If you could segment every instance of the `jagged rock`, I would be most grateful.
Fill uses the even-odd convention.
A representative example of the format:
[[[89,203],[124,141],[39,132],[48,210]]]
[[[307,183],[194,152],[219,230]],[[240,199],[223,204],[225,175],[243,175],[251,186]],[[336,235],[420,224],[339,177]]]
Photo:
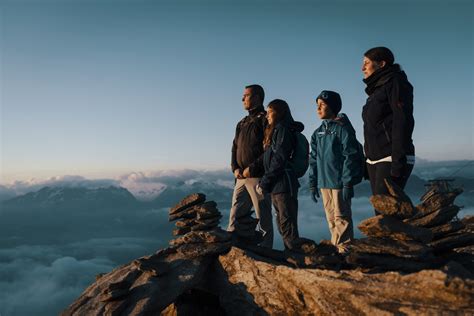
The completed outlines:
[[[390,195],[375,195],[370,197],[370,201],[376,210],[385,215],[393,216],[398,218],[403,219],[409,218],[415,215],[416,210],[412,203],[411,199],[404,193],[402,189],[397,186],[392,180],[388,179],[384,179],[385,184],[388,190]]]
[[[436,226],[430,228],[433,234],[433,240],[439,239],[444,237],[447,235],[457,231],[464,228],[465,226],[461,221],[455,220],[457,221],[450,222],[442,225]]]
[[[474,234],[468,231],[464,232],[465,231],[460,231],[429,243],[429,246],[433,248],[436,253],[444,252],[451,249],[467,246],[474,245]]]
[[[175,223],[176,227],[181,228],[190,228],[196,225],[196,221],[193,219],[182,219],[184,220],[180,220]]]
[[[302,253],[309,255],[316,254],[318,249],[318,247],[315,241],[305,238],[301,237],[294,241],[292,245],[294,249],[296,249]]]
[[[218,225],[219,222],[222,217],[222,215],[218,215],[218,216],[211,217],[203,219],[197,219],[195,222],[200,225]]]
[[[442,264],[442,260],[422,261],[389,255],[371,253],[351,252],[346,259],[347,263],[360,267],[367,268],[374,268],[373,272],[390,271],[403,271],[408,272],[419,271],[425,269],[433,268]]]
[[[465,279],[474,279],[474,276],[472,272],[468,270],[461,264],[455,261],[449,261],[442,269],[442,271],[446,272],[448,275],[455,276]]]
[[[400,219],[404,219],[412,217],[415,213],[416,209],[414,207],[411,203],[412,202],[402,201],[394,197],[386,195],[375,195],[370,197],[370,201],[376,210],[385,215],[392,216],[396,217]]]
[[[365,220],[360,223],[359,228],[361,232],[370,237],[385,237],[400,240],[411,240],[420,241],[426,243],[432,240],[432,234],[430,230],[426,228],[412,226],[404,223],[396,218],[382,215],[379,215]]]
[[[450,206],[446,206],[436,211],[429,213],[424,216],[413,219],[408,219],[404,221],[411,225],[422,227],[431,227],[444,224],[452,220],[458,213],[460,209],[457,205],[451,205]]]
[[[204,194],[200,193],[195,193],[189,195],[182,200],[180,202],[170,209],[169,214],[169,215],[173,215],[189,207],[194,205],[199,204],[205,201],[206,197]]]
[[[342,260],[340,256],[335,254],[331,255],[307,255],[296,253],[292,253],[287,257],[287,262],[291,264],[296,268],[314,268],[335,270],[339,270],[341,266]]]
[[[212,212],[197,212],[196,217],[197,220],[202,220],[211,219],[217,217],[222,217],[221,213],[216,209],[216,211]]]
[[[214,280],[213,285],[214,291],[219,294],[220,303],[229,315],[352,315],[356,314],[375,315],[394,315],[455,314],[462,310],[464,314],[474,313],[473,295],[474,281],[450,277],[446,272],[430,270],[404,275],[394,272],[375,274],[366,274],[359,271],[334,271],[314,269],[296,269],[255,258],[251,253],[233,247],[228,254],[219,257],[219,262],[214,265],[214,271],[210,274]]]
[[[100,294],[99,299],[100,301],[105,302],[109,301],[118,300],[122,298],[128,294],[131,283],[126,281],[119,281],[121,282],[112,283]]]
[[[178,219],[191,219],[195,218],[197,214],[197,211],[199,208],[200,207],[195,205],[184,209],[171,215],[169,215],[169,220],[170,222]]]
[[[430,248],[419,242],[395,240],[387,238],[377,238],[369,237],[355,240],[349,244],[350,252],[366,253],[370,254],[389,255],[402,258],[418,260],[431,260],[433,257],[431,248]]]
[[[174,229],[172,233],[174,237],[175,236],[183,235],[191,231],[191,227],[182,227]]]
[[[454,201],[457,196],[463,192],[462,188],[458,188],[450,192],[443,192],[434,194],[430,196],[420,204],[416,206],[417,211],[419,212],[418,216],[420,217],[447,206],[451,205]]]
[[[231,235],[229,232],[225,231],[220,228],[218,228],[208,231],[194,231],[190,232],[179,238],[170,241],[170,245],[176,246],[188,243],[203,243],[226,242],[231,240]]]
[[[398,315],[402,313],[410,315],[474,313],[474,280],[460,278],[452,274],[454,269],[459,274],[460,267],[453,264],[445,270],[427,270],[406,275],[395,272],[369,274],[356,270],[336,271],[316,269],[297,269],[237,248],[231,248],[229,252],[218,257],[210,256],[187,259],[178,253],[162,254],[161,260],[165,260],[174,267],[164,274],[156,276],[137,270],[133,264],[123,266],[104,276],[87,288],[84,293],[61,315],[157,315],[164,311],[168,313],[207,310],[208,314],[247,315],[352,315],[356,314],[385,315]],[[128,274],[129,292],[115,300],[102,302],[99,295],[113,283],[121,282]],[[198,305],[198,310],[188,309]]]
[[[199,206],[198,211],[198,212],[202,214],[209,213],[214,213],[218,212],[217,207],[217,203],[214,201],[207,201]]]
[[[184,244],[180,245],[177,249],[178,252],[187,258],[196,258],[202,256],[216,255],[221,254],[227,252],[231,248],[232,244],[231,242],[218,242],[214,243],[204,243],[188,244]]]
[[[202,223],[196,223],[192,228],[191,226],[191,231],[201,231],[210,230],[218,226],[219,222],[219,220],[215,220],[204,224]]]
[[[143,272],[147,272],[153,276],[160,276],[164,275],[170,271],[173,267],[171,263],[167,261],[161,256],[150,256],[134,260],[132,264],[134,265],[136,269]]]

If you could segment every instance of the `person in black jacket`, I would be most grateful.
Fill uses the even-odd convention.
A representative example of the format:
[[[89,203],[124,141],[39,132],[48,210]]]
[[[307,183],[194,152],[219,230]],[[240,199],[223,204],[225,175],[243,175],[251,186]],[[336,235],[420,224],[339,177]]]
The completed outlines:
[[[413,88],[399,64],[394,64],[394,54],[386,47],[376,47],[367,51],[364,55],[362,70],[364,74],[364,81],[367,86],[365,90],[368,95],[362,114],[364,125],[364,149],[367,160],[367,168],[373,194],[387,194],[387,189],[384,182],[384,178],[390,178],[403,189],[412,171],[415,160],[415,151],[412,136],[414,127],[413,108]]]
[[[265,131],[265,135],[264,144],[265,150],[263,158],[265,173],[261,179],[257,191],[260,194],[264,194],[271,193],[271,199],[277,215],[277,222],[279,231],[283,238],[285,249],[294,249],[299,236],[297,221],[298,205],[297,194],[300,185],[296,176],[289,163],[291,156],[295,149],[297,140],[294,132],[300,132],[304,130],[304,125],[300,122],[294,122],[288,105],[284,100],[276,99],[269,103],[267,110],[268,125]]]
[[[245,87],[242,100],[244,108],[249,114],[245,117],[237,124],[235,136],[232,148],[232,158],[231,165],[236,181],[232,201],[232,206],[230,211],[229,222],[227,230],[236,232],[237,236],[249,239],[255,238],[256,235],[252,225],[251,212],[252,204],[255,209],[258,222],[258,230],[264,238],[260,246],[272,248],[273,244],[273,225],[271,211],[271,203],[269,195],[260,196],[256,192],[256,187],[264,173],[263,164],[263,146],[264,132],[267,125],[266,113],[263,106],[264,96],[264,89],[259,85],[250,85]]]

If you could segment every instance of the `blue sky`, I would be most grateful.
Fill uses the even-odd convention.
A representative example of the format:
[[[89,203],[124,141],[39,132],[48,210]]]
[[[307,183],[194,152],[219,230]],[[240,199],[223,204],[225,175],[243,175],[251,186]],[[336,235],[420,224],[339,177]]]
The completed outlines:
[[[267,90],[265,104],[275,98],[287,99],[295,118],[305,124],[308,138],[320,122],[316,117],[314,99],[323,88],[340,91],[343,101],[343,111],[349,115],[362,142],[361,110],[366,98],[360,69],[363,53],[369,48],[382,45],[390,47],[415,88],[415,125],[414,140],[418,157],[431,160],[474,159],[473,129],[473,5],[471,1],[372,1],[355,3],[347,1],[220,1],[43,1],[4,1],[0,3],[1,174],[0,182],[68,174],[92,177],[110,177],[124,172],[188,168],[205,169],[226,168],[230,161],[230,150],[236,123],[245,115],[241,101],[243,86],[258,82]]]

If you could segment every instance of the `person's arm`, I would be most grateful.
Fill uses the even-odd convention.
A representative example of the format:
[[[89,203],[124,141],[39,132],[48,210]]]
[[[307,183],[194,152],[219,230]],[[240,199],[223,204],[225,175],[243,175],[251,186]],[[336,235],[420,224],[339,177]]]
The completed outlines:
[[[354,183],[357,177],[360,175],[360,170],[362,163],[359,156],[358,149],[358,142],[356,138],[355,133],[347,126],[343,126],[341,129],[340,140],[341,140],[343,160],[343,166],[342,175],[341,179],[344,187],[351,187],[356,184]]]
[[[318,184],[317,173],[317,132],[315,131],[312,135],[310,144],[311,150],[309,160],[310,169],[309,172],[309,185],[310,189],[317,189]]]
[[[234,138],[232,148],[231,164],[232,172],[234,173],[236,169],[240,169],[240,167],[237,161],[237,142],[240,131],[240,122],[239,122],[236,127],[235,137]]]
[[[387,87],[388,100],[393,113],[392,126],[392,154],[391,175],[395,177],[401,176],[401,172],[403,167],[406,162],[406,155],[405,148],[406,134],[411,114],[412,116],[413,102],[413,94],[411,85],[407,82],[403,82],[400,78],[394,78]]]
[[[291,136],[291,132],[286,128],[277,128],[274,132],[271,148],[267,149],[273,151],[272,156],[270,163],[269,168],[265,173],[260,182],[260,186],[264,193],[269,193],[277,180],[284,172],[286,164],[290,157],[293,149]]]

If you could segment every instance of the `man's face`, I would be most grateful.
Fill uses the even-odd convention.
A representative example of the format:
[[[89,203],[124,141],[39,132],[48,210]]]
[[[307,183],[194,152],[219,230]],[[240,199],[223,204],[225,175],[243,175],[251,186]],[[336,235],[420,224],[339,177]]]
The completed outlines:
[[[381,63],[375,62],[364,56],[363,62],[362,69],[361,69],[364,75],[364,79],[368,78],[371,75],[377,70],[382,67]]]
[[[330,119],[335,117],[333,116],[335,116],[330,108],[323,100],[319,99],[317,99],[317,113],[320,119]]]
[[[255,95],[253,94],[251,89],[250,88],[246,88],[244,91],[242,99],[243,105],[245,110],[249,110],[253,108],[258,100],[258,95]]]

